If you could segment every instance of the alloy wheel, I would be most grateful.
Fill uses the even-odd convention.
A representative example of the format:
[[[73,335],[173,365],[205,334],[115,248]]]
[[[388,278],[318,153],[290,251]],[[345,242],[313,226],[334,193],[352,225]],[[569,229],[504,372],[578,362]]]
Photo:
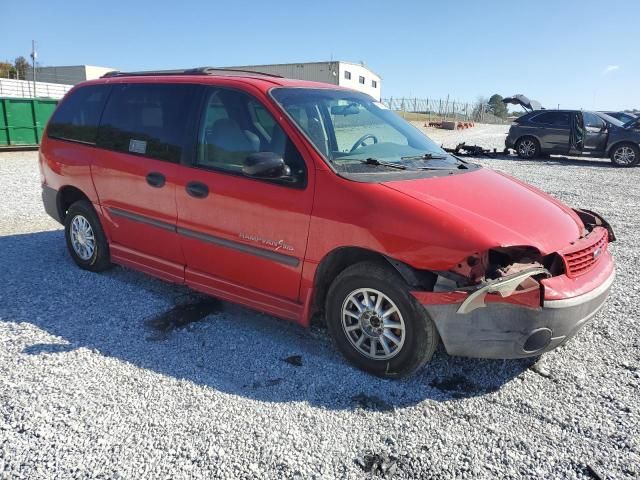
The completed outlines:
[[[536,150],[536,146],[534,141],[528,139],[520,142],[518,149],[520,154],[525,157],[530,158],[535,154]]]
[[[77,215],[72,219],[71,226],[71,233],[70,231],[71,242],[74,252],[84,261],[91,259],[94,253],[96,242],[93,230],[88,220],[83,215]]]
[[[618,147],[614,153],[614,159],[617,164],[622,165],[629,165],[633,164],[636,159],[636,156],[634,151],[631,147],[627,146]]]
[[[368,358],[376,360],[386,360],[395,356],[400,352],[405,341],[406,332],[405,323],[400,311],[394,302],[382,292],[369,288],[362,288],[353,291],[347,296],[342,306],[342,325],[344,332],[352,345],[361,354]]]

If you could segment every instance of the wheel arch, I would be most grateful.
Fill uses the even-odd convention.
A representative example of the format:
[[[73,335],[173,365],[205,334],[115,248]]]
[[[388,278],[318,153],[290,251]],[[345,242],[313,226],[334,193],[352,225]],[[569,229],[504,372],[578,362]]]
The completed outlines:
[[[628,139],[623,139],[615,142],[608,146],[606,151],[605,153],[606,157],[610,157],[615,149],[620,146],[624,144],[630,144],[635,146],[635,147],[640,149],[640,144]]]
[[[71,185],[65,185],[58,190],[56,201],[56,205],[59,217],[63,223],[70,206],[74,203],[81,200],[85,200],[91,203],[90,199],[83,191],[76,187]]]
[[[382,263],[396,270],[408,285],[418,290],[428,290],[433,288],[437,279],[437,274],[426,270],[418,270],[407,264],[379,252],[356,246],[345,246],[337,248],[326,254],[320,262],[314,276],[313,288],[310,309],[310,317],[323,312],[328,291],[334,279],[349,266],[365,261],[372,261]]]

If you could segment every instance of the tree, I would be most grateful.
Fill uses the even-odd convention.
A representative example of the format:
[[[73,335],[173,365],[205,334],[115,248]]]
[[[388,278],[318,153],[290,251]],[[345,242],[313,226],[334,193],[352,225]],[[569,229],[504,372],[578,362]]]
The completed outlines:
[[[508,114],[508,110],[506,105],[502,102],[503,98],[500,94],[495,94],[490,97],[488,103],[488,107],[490,112],[496,116],[502,118],[506,118]]]
[[[15,74],[15,70],[13,64],[5,61],[6,62],[0,62],[0,78],[10,78],[14,76]]]
[[[16,72],[17,72],[20,79],[26,79],[27,71],[29,64],[25,57],[21,56],[20,56],[15,59],[14,64]]]
[[[488,111],[488,102],[486,98],[487,97],[479,96],[473,104],[472,109],[472,116],[473,120],[479,122],[484,120],[484,113]]]

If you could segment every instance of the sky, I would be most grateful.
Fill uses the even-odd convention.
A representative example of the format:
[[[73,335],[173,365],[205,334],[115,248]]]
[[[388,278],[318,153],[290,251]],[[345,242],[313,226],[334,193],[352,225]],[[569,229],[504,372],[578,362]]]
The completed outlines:
[[[382,97],[447,98],[468,102],[497,93],[505,97],[520,92],[541,102],[547,108],[619,109],[640,108],[640,48],[637,25],[640,18],[639,0],[541,0],[525,2],[484,0],[431,1],[289,0],[266,2],[196,0],[179,2],[160,0],[58,1],[0,0],[0,60],[12,60],[20,54],[28,58],[32,40],[37,41],[38,61],[47,66],[87,64],[133,70],[340,60],[364,63],[382,77]]]

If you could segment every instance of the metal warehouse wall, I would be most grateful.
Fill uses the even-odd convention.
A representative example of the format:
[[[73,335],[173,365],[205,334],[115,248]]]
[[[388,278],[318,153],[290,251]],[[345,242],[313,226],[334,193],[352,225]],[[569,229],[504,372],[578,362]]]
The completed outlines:
[[[341,62],[340,61],[339,78],[339,85],[345,87],[361,91],[370,95],[376,99],[381,100],[381,78],[366,67],[367,66]],[[359,83],[359,78],[364,77],[365,84]],[[350,80],[346,78],[345,72],[349,72],[350,76]],[[372,81],[375,81],[375,88],[373,85]]]
[[[252,65],[246,66],[224,67],[227,68],[234,68],[259,72],[274,74],[289,78],[321,82],[338,85],[338,62],[315,62],[313,63],[271,64],[265,65]]]
[[[331,61],[329,62],[318,62],[283,64],[249,65],[245,66],[223,67],[224,68],[234,68],[279,75],[289,78],[327,83],[346,87],[366,93],[378,100],[381,98],[381,77],[374,73],[364,65],[340,61]],[[345,78],[345,70],[351,74],[351,79]],[[364,84],[358,83],[361,76],[366,80]]]
[[[62,66],[36,67],[36,80],[40,80],[44,82],[72,85],[88,80],[99,78],[107,72],[115,70],[114,68],[85,65],[79,65],[75,66]],[[26,79],[33,79],[33,71],[31,67],[27,67]]]

